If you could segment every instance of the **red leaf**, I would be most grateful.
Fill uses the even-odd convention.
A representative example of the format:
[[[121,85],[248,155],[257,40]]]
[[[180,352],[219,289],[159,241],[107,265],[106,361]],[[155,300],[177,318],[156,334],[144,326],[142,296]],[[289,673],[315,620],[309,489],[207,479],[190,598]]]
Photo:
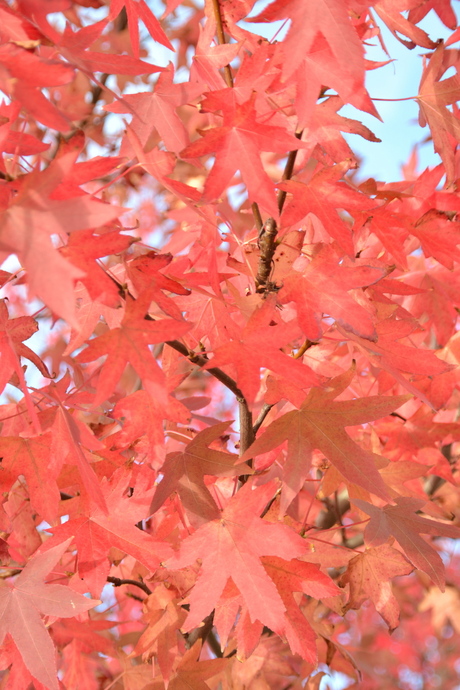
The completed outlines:
[[[2,460],[0,478],[2,489],[8,491],[21,474],[25,477],[31,503],[34,509],[46,520],[51,524],[58,516],[59,494],[56,468],[50,467],[50,455],[52,440],[52,435],[48,433],[34,438],[8,437],[0,438],[0,453]]]
[[[27,668],[33,676],[51,690],[59,690],[58,680],[54,646],[39,614],[62,617],[73,617],[94,607],[101,602],[94,600],[90,600],[67,587],[57,584],[45,584],[44,579],[65,552],[72,539],[69,539],[43,553],[34,556],[13,583],[8,582],[4,587],[0,588],[0,642],[3,642],[6,633],[10,634],[19,650]]]
[[[299,361],[294,360],[281,352],[279,348],[297,336],[298,332],[298,325],[293,322],[284,323],[276,312],[276,299],[267,299],[254,312],[243,330],[237,329],[234,323],[232,330],[228,322],[227,329],[232,336],[232,340],[215,349],[213,357],[204,368],[218,367],[231,363],[237,370],[237,382],[247,399],[251,402],[255,399],[260,387],[260,378],[259,371],[260,367],[265,367],[279,374],[301,388],[306,388],[318,382],[318,378],[310,368]]]
[[[285,559],[290,559],[303,554],[307,545],[295,532],[280,524],[269,523],[258,517],[277,489],[272,482],[254,490],[248,481],[243,488],[229,501],[220,518],[207,523],[182,542],[179,554],[165,563],[166,567],[176,569],[193,564],[198,558],[202,559],[201,573],[190,595],[190,612],[185,625],[185,630],[190,630],[199,624],[212,610],[223,591],[228,579],[232,578],[244,599],[252,621],[257,620],[275,630],[282,629],[285,607],[273,582],[264,570],[260,557],[266,555],[275,555]],[[271,603],[270,607],[265,606],[268,597]]]
[[[458,102],[460,95],[460,81],[458,73],[445,79],[440,79],[450,64],[443,62],[445,46],[441,43],[425,65],[420,85],[418,100],[420,108],[420,123],[423,127],[428,122],[433,140],[434,148],[441,157],[443,161],[447,176],[447,182],[451,183],[455,177],[454,158],[455,144],[460,141],[460,123],[457,117],[448,110],[446,106]]]
[[[116,547],[123,552],[131,555],[153,571],[158,567],[160,562],[171,555],[171,548],[165,543],[157,541],[149,534],[137,528],[135,524],[147,516],[147,509],[152,497],[152,488],[147,488],[145,479],[134,491],[132,496],[127,495],[129,477],[123,467],[114,473],[110,482],[105,481],[100,485],[108,511],[107,515],[95,504],[83,508],[76,517],[50,530],[54,534],[52,543],[73,537],[78,551],[78,570],[80,577],[84,579],[90,591],[99,595],[106,581],[110,565],[108,558],[108,553],[111,547]]]
[[[225,476],[229,477],[252,473],[250,467],[244,463],[235,464],[238,456],[207,447],[227,430],[230,422],[222,422],[200,432],[188,443],[183,452],[169,453],[160,470],[163,477],[154,495],[150,509],[152,513],[158,510],[173,491],[177,491],[190,520],[192,525],[196,527],[211,520],[218,519],[219,511],[215,502],[205,485],[204,476],[209,475],[217,477]]]
[[[300,609],[293,595],[294,592],[302,592],[317,599],[334,596],[340,591],[328,576],[321,572],[318,565],[297,560],[286,561],[274,556],[263,558],[264,567],[268,574],[275,583],[286,607],[284,626],[284,631],[292,652],[300,654],[306,661],[315,664],[317,660],[316,635]]]
[[[254,21],[262,21],[266,22],[289,18],[292,22],[289,32],[283,43],[285,64],[284,68],[285,73],[289,74],[296,69],[319,32],[324,36],[337,60],[347,64],[358,79],[364,70],[364,61],[362,45],[347,13],[345,4],[339,0],[318,0],[314,3],[307,6],[300,0],[275,0],[257,16],[250,19]]]
[[[98,380],[97,391],[94,403],[96,405],[111,397],[115,389],[116,385],[129,361],[137,372],[143,378],[146,389],[153,397],[161,395],[165,380],[163,374],[149,348],[149,344],[171,340],[184,334],[190,329],[191,325],[187,322],[170,319],[165,319],[158,321],[149,321],[145,319],[146,309],[141,301],[130,300],[127,304],[125,315],[119,328],[115,328],[89,342],[88,347],[77,356],[78,361],[84,363],[91,362],[103,356],[108,355],[106,360],[101,369]]]
[[[363,449],[355,443],[345,431],[345,427],[364,423],[384,417],[408,400],[408,396],[358,398],[353,400],[333,401],[342,390],[323,391],[315,387],[308,395],[299,410],[293,410],[281,416],[269,425],[266,430],[240,458],[245,460],[266,452],[288,441],[288,452],[283,476],[284,480],[281,510],[285,511],[302,486],[309,470],[312,450],[320,449],[346,480],[388,501],[388,491],[376,467],[373,453]]]
[[[109,18],[112,20],[116,18],[124,7],[125,8],[128,20],[128,24],[133,52],[137,58],[139,55],[139,36],[138,19],[143,21],[153,39],[168,48],[174,50],[168,38],[164,32],[159,22],[144,0],[111,0]]]
[[[437,551],[422,538],[420,534],[440,535],[453,538],[460,538],[460,528],[455,526],[427,519],[416,514],[427,503],[423,499],[400,497],[395,499],[396,505],[387,505],[382,509],[361,500],[354,499],[354,503],[363,511],[372,517],[366,528],[364,536],[367,545],[376,547],[384,544],[390,536],[394,536],[400,545],[408,559],[412,562],[414,566],[427,573],[443,592],[445,583],[444,565]]]
[[[371,598],[377,610],[389,627],[390,631],[394,630],[399,624],[399,605],[393,594],[390,579],[397,576],[408,575],[413,571],[413,567],[401,553],[386,543],[376,548],[367,549],[363,554],[359,554],[349,561],[346,572],[340,578],[339,585],[343,587],[350,584],[350,593],[349,600],[345,607],[345,611],[352,609],[359,609],[365,600]]]
[[[353,267],[346,267],[340,264],[333,252],[324,247],[308,265],[303,273],[291,272],[284,280],[283,287],[279,294],[281,303],[296,302],[299,323],[308,339],[312,341],[319,341],[322,335],[321,320],[324,313],[331,316],[347,330],[351,330],[364,338],[375,341],[376,337],[373,315],[358,303],[347,291],[356,288],[364,287],[375,283],[383,277],[384,271],[380,268],[362,265]]]
[[[239,169],[247,188],[250,201],[258,203],[271,215],[277,218],[279,214],[271,181],[264,170],[260,158],[260,151],[269,151],[282,152],[304,148],[304,144],[282,127],[266,125],[258,122],[253,98],[234,107],[225,99],[226,91],[219,93],[219,105],[214,106],[223,109],[223,123],[221,127],[214,127],[203,132],[203,137],[186,147],[180,154],[182,158],[194,158],[216,152],[216,158],[213,168],[207,178],[204,190],[203,200],[208,202],[218,199],[235,174]]]

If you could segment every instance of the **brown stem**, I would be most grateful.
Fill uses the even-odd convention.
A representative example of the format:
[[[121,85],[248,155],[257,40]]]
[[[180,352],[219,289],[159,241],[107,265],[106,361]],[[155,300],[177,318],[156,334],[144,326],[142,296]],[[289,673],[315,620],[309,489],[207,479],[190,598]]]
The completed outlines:
[[[244,395],[233,379],[220,369],[216,367],[211,367],[206,370],[224,385],[239,399],[244,399]],[[193,363],[201,367],[209,363],[209,360],[205,357],[189,351],[187,347],[184,344],[177,340],[166,341],[167,344],[178,352],[186,357]],[[153,320],[148,315],[148,320]]]
[[[220,7],[219,0],[212,0],[212,4],[214,12],[216,23],[216,29],[218,41],[219,44],[222,45],[226,43],[223,27],[221,12]],[[224,66],[224,75],[226,83],[229,88],[233,88],[234,84],[233,79],[231,68],[229,64]]]
[[[293,356],[294,359],[298,359],[303,356],[304,353],[311,347],[316,344],[318,344],[313,341],[311,341],[307,339],[299,349]]]
[[[255,201],[252,205],[252,210],[255,222],[255,224],[259,234],[259,236],[263,228],[263,220],[258,205]]]
[[[266,291],[269,282],[269,278],[272,270],[272,262],[276,247],[277,225],[275,220],[271,216],[265,223],[259,237],[259,244],[260,252],[257,275],[255,279],[256,287],[256,292],[262,293]]]
[[[116,587],[123,585],[133,585],[138,587],[144,591],[148,595],[152,594],[152,590],[144,583],[138,580],[132,579],[124,579],[112,576],[108,576],[106,581],[112,584]]]
[[[205,641],[211,632],[213,627],[214,611],[212,611],[204,620],[200,627],[193,629],[186,637],[186,644],[187,648],[191,648],[195,642],[199,639]]]
[[[247,401],[243,398],[238,398],[240,426],[240,444],[239,453],[241,457],[254,441],[254,436],[252,420],[252,413],[248,406]]]
[[[272,409],[273,405],[270,405],[265,403],[262,408],[253,426],[253,431],[254,437],[271,409]]]
[[[206,640],[212,651],[217,658],[222,658],[223,656],[221,647],[213,630],[208,633]]]
[[[350,504],[346,493],[343,491],[334,503],[327,498],[323,499],[323,504],[326,508],[326,510],[321,511],[316,520],[315,529],[322,530],[329,529],[339,521],[342,517],[350,508]]]
[[[436,475],[432,475],[427,477],[424,484],[424,489],[427,495],[431,497],[435,494],[438,489],[446,482],[446,480]],[[455,463],[457,458],[452,458],[452,444],[449,444],[442,446],[441,451],[444,456],[449,462],[452,466],[456,464]]]
[[[273,257],[277,247],[276,240],[278,229],[275,219],[271,217],[265,223],[259,231],[259,243],[260,253],[257,274],[255,279],[256,287],[256,292],[262,293],[266,292],[269,282],[269,278],[271,273]],[[292,176],[298,149],[289,152],[284,172],[282,177],[282,181],[289,180]],[[283,190],[279,190],[277,196],[277,203],[279,212],[281,215],[286,199],[286,192]],[[256,206],[256,225],[258,228],[258,218],[260,214],[257,204],[253,204],[253,213]],[[295,137],[300,140],[303,132],[296,132]]]

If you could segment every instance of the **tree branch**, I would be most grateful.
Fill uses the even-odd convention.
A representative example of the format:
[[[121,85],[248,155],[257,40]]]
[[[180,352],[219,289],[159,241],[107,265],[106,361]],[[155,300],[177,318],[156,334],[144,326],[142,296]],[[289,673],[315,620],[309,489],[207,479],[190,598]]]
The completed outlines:
[[[219,45],[222,45],[226,43],[223,27],[222,18],[220,8],[219,0],[212,0],[212,4],[214,12],[216,23],[216,31]],[[234,84],[233,79],[231,68],[229,64],[224,66],[224,75],[226,83],[229,88],[233,88]]]
[[[240,439],[239,456],[243,455],[253,442],[255,437],[253,432],[252,413],[244,397],[242,398],[238,398],[240,427]]]
[[[206,370],[224,385],[239,399],[244,399],[244,395],[233,379],[220,369],[216,367],[211,367]],[[177,340],[166,341],[167,344],[181,354],[188,358],[190,362],[199,366],[202,367],[209,363],[209,360],[202,356],[188,350],[188,349],[184,344]],[[148,318],[152,320],[151,317]]]
[[[253,431],[254,437],[271,409],[272,409],[273,405],[265,404],[262,407],[260,412],[253,426]]]
[[[204,642],[212,630],[213,624],[214,614],[214,610],[205,618],[200,626],[194,629],[188,634],[186,636],[186,644],[187,648],[192,647],[195,642],[200,639]]]
[[[112,584],[116,587],[123,585],[133,585],[138,587],[144,591],[148,595],[152,594],[152,590],[144,583],[140,581],[132,579],[123,579],[116,577],[108,576],[106,581]]]
[[[260,254],[257,273],[255,278],[256,292],[260,293],[264,293],[267,289],[272,268],[273,257],[277,247],[276,238],[278,231],[277,225],[275,219],[270,217],[260,229],[259,226],[260,212],[257,204],[252,204],[256,225],[259,231],[259,242]],[[289,180],[292,176],[298,150],[294,150],[289,153],[284,172],[282,177],[282,181]],[[281,215],[286,198],[286,192],[283,190],[278,190],[277,198],[278,210]],[[296,132],[295,137],[300,140],[303,132]]]

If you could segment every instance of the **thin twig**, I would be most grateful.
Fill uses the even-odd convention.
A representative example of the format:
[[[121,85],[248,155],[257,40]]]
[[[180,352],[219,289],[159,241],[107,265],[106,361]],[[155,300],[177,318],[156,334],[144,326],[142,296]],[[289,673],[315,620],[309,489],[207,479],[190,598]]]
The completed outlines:
[[[252,420],[252,413],[249,409],[247,402],[244,398],[238,398],[240,426],[240,444],[239,453],[241,457],[254,441],[254,436]]]
[[[277,247],[276,239],[278,231],[277,224],[274,218],[270,217],[259,230],[259,243],[260,253],[257,274],[255,279],[256,287],[256,292],[262,293],[266,292],[272,268],[273,257]],[[298,149],[289,152],[284,172],[282,177],[282,181],[289,180],[292,176]],[[286,199],[286,192],[278,189],[277,202],[279,212],[281,215]],[[253,204],[253,213],[256,206],[256,226],[258,226],[258,218],[260,214],[257,204]],[[296,132],[295,137],[300,140],[303,132]]]
[[[226,43],[223,27],[221,12],[220,7],[219,0],[212,0],[213,9],[216,22],[216,31],[219,45],[222,45]],[[233,88],[234,85],[232,72],[229,64],[224,66],[224,75],[226,83],[229,88]]]
[[[311,341],[307,339],[299,349],[293,356],[294,359],[298,359],[303,356],[303,355],[308,349],[314,345],[318,344],[317,343],[313,341]]]
[[[239,399],[244,400],[244,395],[233,379],[220,369],[216,367],[211,367],[206,370],[224,385]],[[203,356],[190,351],[184,344],[177,340],[170,341],[166,341],[167,344],[181,354],[188,358],[190,362],[199,366],[202,367],[209,363],[209,360]],[[148,320],[153,320],[150,316],[146,315]]]
[[[219,643],[215,634],[212,629],[208,634],[206,640],[212,651],[217,658],[222,658],[223,656],[220,643]]]
[[[138,587],[144,591],[148,595],[152,594],[152,590],[144,583],[138,580],[132,579],[124,579],[112,576],[108,576],[106,581],[117,587],[124,585],[133,585]]]
[[[253,426],[253,431],[254,437],[271,409],[272,409],[273,405],[270,405],[265,403],[261,409],[261,410]]]
[[[200,639],[204,642],[212,631],[214,615],[214,610],[205,618],[200,626],[194,629],[188,634],[186,636],[186,644],[187,648],[191,648],[196,641]]]

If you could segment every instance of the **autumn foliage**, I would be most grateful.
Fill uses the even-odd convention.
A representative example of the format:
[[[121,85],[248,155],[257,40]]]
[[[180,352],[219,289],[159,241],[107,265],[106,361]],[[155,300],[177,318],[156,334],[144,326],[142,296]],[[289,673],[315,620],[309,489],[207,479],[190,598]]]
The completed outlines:
[[[367,690],[457,688],[460,622],[459,520],[460,396],[460,198],[459,31],[450,0],[155,0],[0,0],[0,259],[0,491],[0,689],[5,690],[288,690],[322,690],[338,682]],[[381,43],[384,25],[401,43],[423,55],[422,81],[407,94],[419,105],[420,139],[430,139],[438,162],[420,173],[414,154],[397,182],[364,178],[348,134],[385,146],[360,119],[362,112],[379,119],[377,95],[366,90],[366,71],[389,67],[368,57],[369,45]],[[419,24],[432,9],[452,35],[446,42],[428,35]]]

